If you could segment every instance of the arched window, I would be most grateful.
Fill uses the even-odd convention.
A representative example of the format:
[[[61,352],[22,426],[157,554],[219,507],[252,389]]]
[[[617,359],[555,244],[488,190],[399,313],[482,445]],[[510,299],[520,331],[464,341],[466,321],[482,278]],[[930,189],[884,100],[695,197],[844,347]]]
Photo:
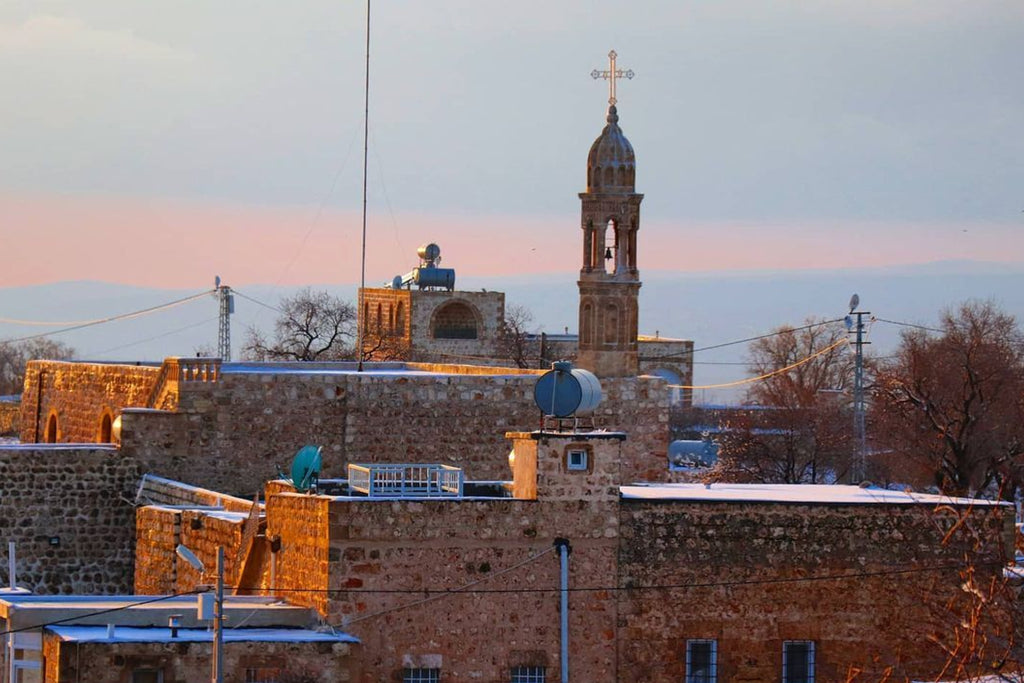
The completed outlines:
[[[376,331],[379,336],[382,330],[383,317],[382,312],[382,304],[378,303],[376,313]]]
[[[49,416],[47,422],[44,439],[44,442],[49,443],[56,443],[58,436],[58,418],[56,413],[52,412]]]
[[[614,186],[614,170],[610,167],[605,167],[603,175],[603,186]]]
[[[432,324],[432,336],[436,339],[478,339],[477,318],[471,307],[464,303],[455,301],[444,305],[435,312]]]
[[[593,314],[593,306],[588,302],[583,305],[581,313],[580,330],[580,343],[586,345],[592,344]]]
[[[403,302],[398,302],[395,310],[394,329],[394,333],[398,335],[404,335],[404,307]]]
[[[97,442],[100,443],[112,443],[112,418],[109,412],[105,412],[101,418]]]
[[[368,332],[370,328],[370,321],[369,317],[370,313],[369,303],[364,303],[363,312],[362,323],[362,327],[364,332]]]
[[[610,304],[606,307],[605,314],[604,343],[607,345],[617,345],[619,337],[618,331],[619,323],[619,309],[615,304]]]

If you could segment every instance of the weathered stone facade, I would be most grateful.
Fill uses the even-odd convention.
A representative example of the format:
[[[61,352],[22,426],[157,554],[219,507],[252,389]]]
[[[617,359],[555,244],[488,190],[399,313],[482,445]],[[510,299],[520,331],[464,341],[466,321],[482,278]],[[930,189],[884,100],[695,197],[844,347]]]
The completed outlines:
[[[20,397],[16,396],[4,396],[0,398],[0,436],[14,436],[20,434]]]
[[[164,683],[193,683],[211,679],[211,643],[185,640],[162,642],[121,642],[65,641],[58,632],[46,630],[43,637],[44,674],[41,683],[123,683],[135,680],[158,680]],[[347,643],[301,642],[243,642],[225,642],[224,655],[224,683],[247,683],[251,681],[278,680],[282,673],[289,672],[303,677],[292,679],[306,683],[331,683],[351,680],[349,660],[352,646]],[[150,672],[151,678],[135,679],[132,672]]]
[[[135,365],[46,361],[30,361],[27,366],[21,405],[21,441],[25,443],[51,442],[56,443],[100,443],[104,418],[110,418],[111,422],[122,408],[128,406],[149,407],[150,395],[161,372],[160,365]]]
[[[369,364],[365,373],[356,373],[352,364],[277,364],[272,371],[263,366],[226,364],[201,375],[188,371],[190,379],[156,382],[169,373],[155,369],[136,378],[136,396],[159,395],[165,411],[116,403],[108,396],[103,407],[120,416],[119,440],[124,454],[138,461],[143,470],[248,498],[261,490],[264,482],[275,477],[299,448],[310,443],[324,446],[324,476],[343,476],[348,462],[436,461],[465,467],[480,479],[507,479],[503,431],[531,429],[541,418],[532,398],[538,371],[427,364]],[[606,427],[628,431],[636,446],[629,464],[636,481],[667,480],[668,394],[661,379],[651,377],[609,379],[602,384],[605,396],[595,416]],[[98,412],[88,408],[93,389],[82,395],[62,380],[43,394],[43,402],[69,432],[92,421],[78,417]],[[32,362],[32,374],[55,377],[87,375],[88,363]],[[195,359],[168,359],[176,378],[181,368],[199,364]],[[34,435],[33,411],[23,410],[24,436]],[[106,374],[108,365],[96,368]]]
[[[364,643],[356,656],[363,681],[398,680],[403,666],[440,667],[446,680],[504,681],[514,666],[544,666],[548,681],[560,681],[558,538],[569,542],[570,670],[574,680],[640,682],[683,680],[687,639],[713,639],[717,642],[719,681],[779,681],[784,640],[814,642],[818,681],[842,681],[852,669],[878,673],[890,666],[895,679],[932,677],[944,666],[945,653],[929,636],[949,632],[948,601],[961,593],[963,558],[974,557],[980,583],[996,577],[1005,558],[996,542],[981,549],[948,532],[957,518],[986,538],[1012,542],[1012,507],[890,493],[899,503],[849,487],[821,487],[823,498],[794,502],[762,496],[714,499],[703,485],[682,489],[638,487],[620,488],[631,450],[624,434],[602,432],[577,434],[509,433],[515,454],[512,498],[372,500],[344,495],[300,495],[282,481],[267,485],[265,543],[273,560],[261,562],[264,575],[254,585],[313,608]],[[581,467],[571,468],[571,451],[587,453]]]
[[[359,290],[360,323],[363,327],[363,347],[368,359],[375,360],[403,359],[424,362],[457,363],[508,363],[508,359],[500,359],[500,343],[505,313],[505,296],[502,292],[367,288]]]
[[[134,506],[132,501],[140,472],[137,463],[130,457],[110,446],[75,447],[18,445],[0,448],[0,538],[16,542],[18,562],[18,583],[38,593],[124,593],[131,589],[134,557]]]

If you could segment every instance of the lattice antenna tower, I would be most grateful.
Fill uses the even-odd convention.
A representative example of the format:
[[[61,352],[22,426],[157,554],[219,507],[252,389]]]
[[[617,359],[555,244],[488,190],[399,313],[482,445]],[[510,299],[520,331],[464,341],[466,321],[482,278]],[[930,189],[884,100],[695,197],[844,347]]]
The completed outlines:
[[[218,356],[225,362],[231,362],[230,316],[234,313],[234,297],[230,286],[222,285],[220,276],[215,276],[215,289],[219,304],[218,347]]]

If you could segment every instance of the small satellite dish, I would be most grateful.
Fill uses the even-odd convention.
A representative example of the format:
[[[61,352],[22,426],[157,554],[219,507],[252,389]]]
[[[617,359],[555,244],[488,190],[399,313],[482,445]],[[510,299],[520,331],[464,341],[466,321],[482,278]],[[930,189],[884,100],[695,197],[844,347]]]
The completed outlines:
[[[308,445],[300,449],[293,459],[291,469],[291,482],[298,492],[307,492],[316,487],[322,463],[322,447],[318,446]]]
[[[535,385],[534,396],[536,404],[543,414],[560,418],[564,418],[593,411],[601,401],[602,393],[600,383],[596,376],[584,369],[573,369],[571,363],[563,360],[552,364],[552,369],[540,377]]]
[[[855,293],[851,297],[849,304],[849,311],[852,313],[858,306],[860,302],[859,295]]]

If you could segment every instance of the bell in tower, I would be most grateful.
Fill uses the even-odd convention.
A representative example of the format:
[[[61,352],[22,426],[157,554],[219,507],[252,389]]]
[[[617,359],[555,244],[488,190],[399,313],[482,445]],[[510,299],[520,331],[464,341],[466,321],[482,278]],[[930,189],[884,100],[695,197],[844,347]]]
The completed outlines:
[[[594,78],[605,77],[610,83],[609,105],[605,127],[591,147],[587,162],[587,188],[579,196],[582,204],[583,256],[578,286],[580,294],[579,315],[579,351],[577,364],[601,377],[637,376],[639,367],[637,348],[638,324],[638,296],[641,285],[637,263],[637,234],[639,227],[639,207],[644,195],[635,192],[635,155],[632,147],[620,128],[615,95],[615,83],[618,78],[632,78],[633,72],[615,68],[616,53],[611,51],[609,71],[593,71]]]

